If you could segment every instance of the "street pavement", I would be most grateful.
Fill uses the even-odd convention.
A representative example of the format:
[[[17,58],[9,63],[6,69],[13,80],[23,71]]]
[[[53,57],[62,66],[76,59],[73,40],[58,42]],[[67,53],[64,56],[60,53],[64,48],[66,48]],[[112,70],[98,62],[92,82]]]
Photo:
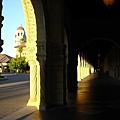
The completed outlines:
[[[28,101],[29,97],[29,74],[1,74],[7,77],[7,80],[4,80],[0,81],[0,120],[5,117],[25,107]]]

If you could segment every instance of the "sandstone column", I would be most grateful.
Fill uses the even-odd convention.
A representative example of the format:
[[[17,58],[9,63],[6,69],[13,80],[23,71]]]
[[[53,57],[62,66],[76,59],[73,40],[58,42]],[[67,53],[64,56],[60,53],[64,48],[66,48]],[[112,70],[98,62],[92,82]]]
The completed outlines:
[[[29,61],[30,67],[30,96],[29,101],[27,105],[30,106],[35,105],[36,104],[37,96],[37,68],[36,61]]]

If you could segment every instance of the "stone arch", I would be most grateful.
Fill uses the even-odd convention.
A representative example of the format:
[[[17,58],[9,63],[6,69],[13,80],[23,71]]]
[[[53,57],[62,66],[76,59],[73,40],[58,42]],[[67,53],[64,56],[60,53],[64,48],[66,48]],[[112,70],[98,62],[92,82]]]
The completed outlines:
[[[101,38],[96,38],[90,39],[81,44],[79,51],[79,52],[83,52],[83,50],[84,50],[86,46],[89,47],[90,46],[87,46],[88,45],[96,42],[100,43],[98,42],[103,42],[103,45],[105,41],[105,46],[107,42],[108,43],[110,43],[106,46],[110,46],[112,47],[112,45],[114,45],[118,47],[120,50],[120,43],[116,41],[112,40],[114,39],[99,37]],[[106,48],[106,50],[107,50],[107,49]]]
[[[113,39],[105,38],[93,38],[95,39],[91,39],[83,43],[82,44],[80,48],[81,51],[87,44],[88,44],[95,41],[104,40],[112,43],[119,47],[120,47],[120,43],[112,40]]]
[[[120,69],[120,61],[119,63],[120,59],[120,45],[119,41],[116,41],[112,39],[106,38],[96,38],[89,40],[81,45],[80,53],[81,51],[82,53],[83,49],[85,49],[86,46],[89,47],[86,45],[94,43],[96,40],[99,44],[99,41],[102,41],[104,45],[104,41],[106,41],[105,43],[109,42],[108,43],[108,46],[106,43],[106,47],[109,47],[110,44],[110,49],[108,49],[108,51],[105,57],[104,56],[104,61],[103,59],[101,66],[102,64],[103,72],[107,74],[108,74],[109,71],[109,75],[113,77],[120,78],[120,71],[119,73]],[[95,68],[95,65],[94,66]]]
[[[50,2],[49,1],[35,0],[22,0],[22,2],[24,9],[27,27],[28,42],[26,46],[27,46],[27,60],[29,61],[30,65],[30,72],[35,72],[33,73],[35,74],[30,76],[31,86],[30,91],[32,90],[36,90],[30,94],[30,99],[27,105],[30,106],[35,106],[39,109],[45,109],[50,106],[48,105],[55,104],[63,104],[66,102],[65,81],[65,77],[64,79],[65,73],[65,55],[64,57],[65,47],[63,38],[64,32],[63,33],[61,29],[63,29],[63,22],[61,18],[62,14],[63,3],[60,0],[59,2],[54,0]],[[58,7],[57,11],[56,9],[54,10],[53,2],[54,3],[58,6]],[[57,89],[56,91],[53,89]],[[57,15],[58,17],[55,16]]]
[[[42,64],[40,60],[39,62],[39,57],[42,53],[43,55],[43,44],[40,43],[44,43],[44,47],[46,43],[46,35],[45,28],[44,13],[42,4],[41,0],[40,1],[36,0],[21,0],[24,12],[26,25],[27,43],[26,42],[27,56],[26,56],[28,63],[29,61],[30,69],[30,96],[29,100],[27,104],[27,106],[36,106],[38,110],[39,108],[40,110],[41,98],[41,88],[40,77],[41,79],[40,72],[40,64]],[[46,54],[46,51],[44,51],[44,54]],[[43,93],[43,96],[45,96],[45,93]]]

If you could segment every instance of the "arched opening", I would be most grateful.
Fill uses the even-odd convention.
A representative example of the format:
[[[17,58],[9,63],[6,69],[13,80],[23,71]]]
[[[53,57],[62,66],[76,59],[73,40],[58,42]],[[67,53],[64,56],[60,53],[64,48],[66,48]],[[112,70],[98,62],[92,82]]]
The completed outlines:
[[[47,60],[43,57],[46,57],[42,54],[46,54],[46,37],[45,27],[46,27],[44,23],[45,23],[44,12],[43,8],[43,4],[42,1],[37,1],[37,2],[29,0],[28,1],[24,0],[19,1],[21,2],[23,9],[25,19],[26,27],[26,34],[27,38],[26,47],[26,60],[29,64],[30,68],[30,76],[29,81],[30,79],[29,99],[27,104],[25,105],[30,106],[34,106],[38,109],[46,109],[46,101],[48,100],[46,97],[46,96],[49,97],[49,95],[46,91],[47,86],[44,85],[46,85],[45,80],[46,79],[44,75],[46,71],[44,68],[45,66],[44,62]],[[42,83],[40,81],[41,79]],[[48,95],[48,96],[46,95],[47,93]],[[17,34],[20,35],[22,34]],[[45,51],[43,51],[44,49]],[[40,70],[41,67],[41,71]],[[41,63],[41,66],[40,65]]]
[[[24,28],[24,29],[26,33],[26,27],[24,15],[22,5],[21,0],[14,1],[14,0],[10,3],[14,6],[12,8],[10,4],[8,1],[4,0],[2,2],[2,15],[4,18],[4,20],[2,22],[3,25],[1,31],[1,37],[4,41],[3,50],[1,53],[2,54],[7,54],[12,57],[16,57],[16,53],[15,51],[16,49],[14,48],[15,38],[15,34],[18,27],[21,26]],[[22,30],[21,32],[23,32]]]
[[[39,109],[44,110],[49,107],[53,105],[61,105],[65,104],[66,100],[66,85],[65,87],[66,78],[64,77],[66,73],[66,63],[64,55],[65,49],[65,45],[62,43],[64,42],[63,38],[64,36],[63,19],[59,19],[64,17],[62,11],[63,5],[62,1],[58,1],[61,3],[59,5],[56,0],[55,2],[57,6],[61,5],[57,10],[52,6],[53,4],[51,1],[49,5],[47,1],[33,1],[35,0],[30,1],[22,0],[25,16],[26,20],[27,28],[28,43],[26,44],[27,48],[27,54],[28,52],[27,58],[30,64],[30,97],[29,101],[27,105],[30,106],[36,106],[38,110]],[[52,10],[52,12],[50,11],[48,10]],[[49,16],[51,15],[52,17]]]
[[[98,72],[99,71],[103,72],[107,74],[109,73],[110,63],[108,67],[108,64],[106,61],[108,60],[109,62],[110,58],[115,60],[112,61],[119,61],[119,51],[120,47],[118,43],[116,43],[110,39],[104,38],[95,38],[97,39],[93,39],[89,41],[82,45],[82,47],[80,47],[80,54],[84,54],[84,56],[81,57],[83,58],[85,56],[86,60],[89,61],[89,62],[92,66],[94,70],[94,72]],[[80,61],[82,66],[82,64],[81,60],[82,61],[79,57],[78,61],[79,59],[79,65],[77,66],[80,66]],[[118,56],[116,57],[110,56],[111,53],[115,54],[115,56]],[[118,64],[116,66],[115,64],[113,65],[118,67],[119,66],[119,62],[115,62]],[[114,52],[115,50],[114,50],[116,47],[116,55]],[[86,64],[88,63],[83,62],[84,65],[84,63]],[[87,74],[87,70],[86,73],[87,75],[86,76],[90,74]],[[80,72],[77,73],[81,74]],[[109,75],[113,76],[112,74]],[[109,55],[109,60],[108,58]],[[78,76],[80,76],[79,74]],[[91,69],[91,66],[90,67]],[[118,71],[117,72],[118,74]]]
[[[24,55],[22,53],[26,52],[24,51],[26,50],[22,51],[21,56],[21,60],[19,54],[19,58],[16,60],[16,51],[18,52],[15,47],[14,45],[15,39],[15,34],[20,24],[22,24],[21,28],[22,28],[19,33],[18,36],[22,37],[23,33],[24,32],[26,32],[26,26],[24,21],[24,17],[21,0],[17,0],[9,1],[5,0],[0,2],[0,6],[1,14],[4,18],[4,20],[0,19],[1,23],[1,34],[0,32],[1,37],[4,41],[4,42],[3,46],[2,44],[3,50],[0,55],[1,55],[0,63],[2,67],[2,73],[0,73],[3,78],[0,79],[1,91],[1,99],[0,97],[1,103],[3,105],[1,106],[2,112],[0,109],[0,117],[4,117],[7,115],[11,114],[16,111],[26,106],[26,105],[28,101],[30,92],[29,91],[29,86],[30,75],[28,74],[26,74],[26,69],[25,65],[28,65],[24,58],[24,61],[23,59]],[[14,63],[10,65],[10,63],[12,59],[15,60],[17,61],[12,62]],[[19,105],[15,105],[16,102],[17,104],[19,100]],[[23,27],[25,31],[22,31],[23,29]],[[19,73],[15,73],[18,71],[19,71]],[[6,103],[3,102],[6,101]],[[3,106],[5,107],[2,108],[2,107]],[[7,113],[6,111],[7,109]]]

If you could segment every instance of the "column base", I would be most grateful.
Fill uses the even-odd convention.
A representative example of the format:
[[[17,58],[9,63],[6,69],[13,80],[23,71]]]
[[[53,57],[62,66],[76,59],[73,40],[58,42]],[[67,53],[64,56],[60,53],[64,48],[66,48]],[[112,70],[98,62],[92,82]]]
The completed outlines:
[[[40,110],[44,110],[43,111],[47,109],[47,105],[45,103],[41,103],[40,106]]]
[[[29,100],[27,104],[27,106],[35,106],[39,111],[40,107],[40,103],[38,101],[34,100]]]

